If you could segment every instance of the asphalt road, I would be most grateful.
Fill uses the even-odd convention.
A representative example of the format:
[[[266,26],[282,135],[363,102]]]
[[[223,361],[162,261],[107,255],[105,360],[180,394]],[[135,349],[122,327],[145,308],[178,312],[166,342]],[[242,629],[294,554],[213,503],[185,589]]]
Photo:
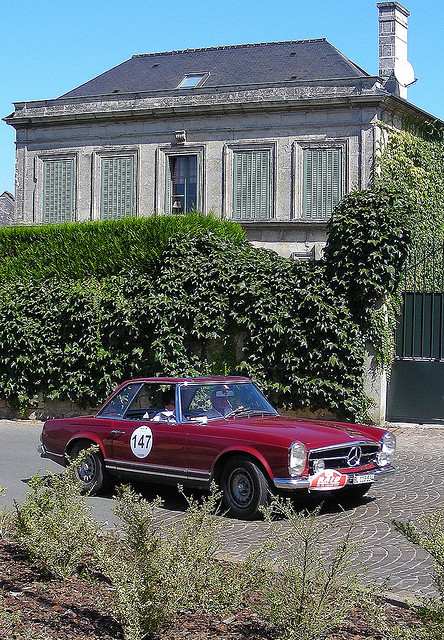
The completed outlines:
[[[401,599],[415,598],[434,593],[432,565],[428,556],[392,529],[392,519],[404,520],[413,519],[423,512],[443,507],[444,483],[444,426],[395,425],[394,430],[398,438],[397,473],[374,484],[366,497],[342,510],[338,509],[334,503],[325,505],[318,517],[321,522],[328,524],[327,544],[334,545],[352,522],[355,528],[354,535],[362,540],[359,552],[355,559],[357,568],[365,568],[367,581],[378,582],[388,579],[393,597]],[[38,456],[37,449],[42,423],[34,421],[0,421],[0,487],[6,487],[7,491],[0,499],[0,504],[12,508],[14,501],[21,502],[26,496],[28,478],[38,471],[60,471],[60,466]],[[265,522],[244,522],[224,517],[223,541],[220,554],[239,559],[266,539],[268,527]],[[148,499],[160,495],[164,504],[157,511],[157,521],[166,524],[181,519],[187,502],[172,488],[158,486],[137,487]],[[94,515],[99,521],[111,524],[118,521],[112,512],[113,501],[111,496],[89,498],[94,510]],[[287,527],[287,523],[283,521],[280,526]]]

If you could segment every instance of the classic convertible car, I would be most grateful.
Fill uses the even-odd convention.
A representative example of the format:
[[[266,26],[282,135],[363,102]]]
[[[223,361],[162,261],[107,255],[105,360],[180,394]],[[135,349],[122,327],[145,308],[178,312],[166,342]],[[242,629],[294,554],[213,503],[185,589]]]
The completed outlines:
[[[213,480],[220,486],[225,506],[230,515],[244,519],[255,519],[273,491],[299,492],[304,491],[334,491],[343,498],[359,498],[366,493],[374,481],[395,470],[391,466],[397,441],[392,433],[375,427],[280,416],[247,377],[166,378],[132,379],[120,385],[94,416],[47,420],[42,430],[40,454],[64,466],[94,444],[99,446],[82,459],[77,474],[83,490],[93,493],[104,491],[112,477],[133,479],[207,488]]]

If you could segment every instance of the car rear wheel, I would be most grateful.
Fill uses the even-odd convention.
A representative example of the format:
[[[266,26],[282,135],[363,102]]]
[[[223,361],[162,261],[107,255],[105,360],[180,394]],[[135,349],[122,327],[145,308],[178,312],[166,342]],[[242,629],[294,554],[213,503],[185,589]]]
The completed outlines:
[[[91,495],[95,495],[104,491],[109,485],[109,477],[105,467],[103,457],[100,451],[91,451],[82,458],[81,462],[77,468],[75,474],[76,479],[80,485],[83,493],[88,493]],[[73,448],[70,456],[72,460],[76,460],[83,451],[89,449],[95,443],[83,441],[76,444]]]
[[[269,497],[269,485],[267,479],[261,469],[252,461],[244,457],[238,456],[227,462],[222,472],[221,485],[223,497],[223,502],[228,511],[228,514],[236,518],[248,520],[254,519],[260,515],[260,507],[266,505]]]

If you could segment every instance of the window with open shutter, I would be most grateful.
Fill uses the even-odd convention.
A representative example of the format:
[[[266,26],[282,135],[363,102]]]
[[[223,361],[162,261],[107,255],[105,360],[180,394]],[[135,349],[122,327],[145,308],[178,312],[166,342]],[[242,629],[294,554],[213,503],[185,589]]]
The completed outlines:
[[[74,158],[68,159],[49,159],[43,161],[43,206],[42,219],[43,223],[49,223],[56,224],[73,220],[74,206]]]
[[[179,214],[188,212],[193,210],[197,210],[200,205],[199,190],[199,160],[198,155],[187,155],[169,156],[167,162],[166,206],[164,210],[168,213]]]
[[[253,150],[249,151],[234,151],[233,156],[233,217],[237,219],[264,219],[270,217],[270,150]]]
[[[112,156],[101,158],[101,182],[100,215],[101,219],[117,219],[134,215],[134,156]]]
[[[342,196],[342,177],[341,173],[342,153],[342,148],[305,148],[303,159],[303,218],[323,220],[330,217],[334,208]]]

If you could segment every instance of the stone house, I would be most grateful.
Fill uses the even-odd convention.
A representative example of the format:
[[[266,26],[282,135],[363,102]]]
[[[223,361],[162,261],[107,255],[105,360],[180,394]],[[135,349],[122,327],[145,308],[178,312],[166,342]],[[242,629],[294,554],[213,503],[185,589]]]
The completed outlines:
[[[436,120],[406,100],[407,22],[409,12],[397,2],[379,2],[380,45],[380,76],[371,76],[324,39],[240,45],[137,55],[56,99],[15,103],[15,110],[4,120],[16,129],[16,223],[27,224],[90,220],[179,212],[195,208],[241,222],[254,245],[272,248],[286,257],[318,257],[326,240],[326,223],[336,203],[350,188],[366,188],[372,181],[375,159],[381,134],[379,123],[384,120],[398,126],[402,119]]]
[[[407,58],[408,10],[397,2],[379,2],[379,76],[370,75],[324,39],[248,44],[137,55],[56,99],[14,103],[15,110],[4,120],[16,129],[16,224],[34,224],[105,219],[187,211],[194,208],[240,222],[252,244],[273,249],[283,256],[304,259],[320,257],[326,238],[326,225],[336,203],[353,188],[363,189],[371,185],[382,134],[381,121],[400,128],[405,120],[423,125],[437,119],[407,101],[407,87],[416,80]],[[367,370],[368,393],[376,399],[374,419],[384,422],[386,399],[386,381],[374,369],[370,357]]]
[[[14,196],[10,192],[5,190],[0,196],[0,227],[7,226],[12,224],[14,219],[14,202],[15,204]]]

